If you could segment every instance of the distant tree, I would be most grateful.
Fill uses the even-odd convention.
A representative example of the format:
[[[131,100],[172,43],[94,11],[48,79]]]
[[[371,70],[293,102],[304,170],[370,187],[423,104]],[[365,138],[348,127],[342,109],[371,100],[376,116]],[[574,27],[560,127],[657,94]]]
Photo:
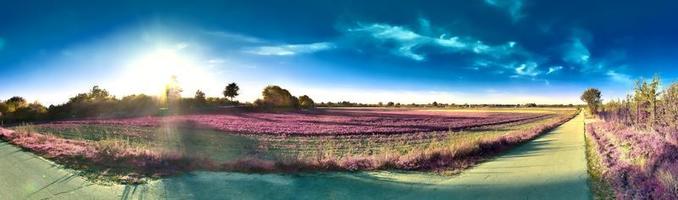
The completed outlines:
[[[382,107],[383,106],[383,102],[378,102],[377,106]]]
[[[200,90],[197,90],[194,97],[195,101],[195,103],[199,105],[203,105],[206,104],[207,100],[206,99],[205,93]]]
[[[126,96],[122,98],[119,103],[119,111],[124,113],[126,115],[131,116],[136,115],[155,114],[161,106],[159,101],[150,96],[143,94],[139,94],[137,95],[132,95]]]
[[[666,126],[671,127],[675,130],[678,130],[678,82],[674,83],[668,88],[663,92],[661,99],[661,108],[660,110],[661,116],[657,117],[662,121],[662,125]],[[678,134],[675,135],[678,136]]]
[[[396,102],[395,107],[400,107],[401,105],[401,103],[397,103]]]
[[[580,99],[586,103],[591,113],[596,114],[597,114],[599,106],[602,102],[601,95],[601,91],[595,88],[590,88],[586,90],[585,90]]]
[[[33,102],[35,103],[28,104],[27,106],[18,108],[12,115],[14,121],[24,122],[31,121],[41,120],[45,118],[46,116],[47,110],[44,106],[37,102]]]
[[[660,80],[659,76],[655,76],[650,82],[646,81],[642,79],[637,81],[634,89],[633,102],[635,106],[633,109],[635,110],[635,118],[638,123],[645,122],[648,127],[652,127],[657,120],[657,107],[659,94]]]
[[[389,102],[385,105],[388,107],[392,107],[396,104],[393,102]]]
[[[438,107],[438,104],[435,100],[432,104],[432,106],[437,107]]]
[[[0,118],[3,114],[7,114],[9,109],[9,108],[6,103],[5,103],[1,101],[0,102]]]
[[[239,86],[234,82],[229,84],[228,84],[223,92],[224,96],[230,100],[233,101],[233,97],[234,98],[239,95]]]
[[[309,96],[305,95],[299,97],[299,105],[303,108],[311,108],[315,107],[315,103],[314,102]]]
[[[181,94],[183,90],[180,86],[178,81],[177,76],[173,75],[172,77],[171,75],[170,81],[165,87],[165,97],[168,103],[169,103],[175,102],[181,99]]]
[[[15,96],[5,101],[5,103],[8,108],[8,112],[15,112],[17,109],[29,106],[27,102],[23,97]]]
[[[263,100],[260,102],[264,104],[275,107],[298,107],[299,100],[295,97],[291,95],[289,91],[278,86],[272,85],[265,87],[262,93]]]

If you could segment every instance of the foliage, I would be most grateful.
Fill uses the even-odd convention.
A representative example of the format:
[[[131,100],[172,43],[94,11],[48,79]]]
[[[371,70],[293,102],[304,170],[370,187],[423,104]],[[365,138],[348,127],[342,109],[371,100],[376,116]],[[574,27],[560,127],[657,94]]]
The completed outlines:
[[[28,102],[23,98],[18,96],[14,96],[4,102],[7,106],[8,110],[7,112],[14,112],[19,109],[28,106]]]
[[[4,114],[10,113],[9,112],[9,108],[6,103],[5,103],[1,101],[0,102],[0,117]]]
[[[590,112],[594,114],[598,112],[598,109],[601,103],[602,103],[601,94],[600,90],[599,90],[595,88],[590,88],[586,90],[585,90],[583,94],[581,95],[580,99],[585,102],[587,103]]]
[[[207,102],[207,100],[205,96],[205,93],[200,90],[197,90],[194,97],[195,104],[199,105],[201,106],[206,104]]]
[[[604,111],[598,115],[607,121],[621,124],[627,126],[633,126],[640,129],[655,132],[666,137],[669,141],[678,143],[678,91],[678,83],[673,84],[663,92],[659,91],[660,85],[659,77],[655,77],[650,81],[640,80],[636,82],[633,95],[629,95],[626,99],[622,100],[611,101],[604,105]]]
[[[270,85],[265,88],[262,92],[263,99],[256,101],[255,104],[260,107],[271,108],[271,107],[286,108],[299,108],[299,101],[296,97],[292,96],[289,91],[278,86]]]
[[[303,95],[299,97],[299,105],[303,108],[313,108],[315,107],[315,103],[314,102],[310,97],[306,95]]]
[[[239,86],[234,82],[232,83],[231,83],[226,86],[224,92],[223,90],[223,95],[227,98],[228,98],[232,101],[234,97],[238,96],[239,94]]]

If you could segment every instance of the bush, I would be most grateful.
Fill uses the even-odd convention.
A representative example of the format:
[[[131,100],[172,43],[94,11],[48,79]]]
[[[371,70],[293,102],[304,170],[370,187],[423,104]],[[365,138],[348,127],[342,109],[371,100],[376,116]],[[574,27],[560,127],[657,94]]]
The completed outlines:
[[[299,108],[299,100],[295,97],[291,95],[289,91],[278,86],[273,85],[265,87],[262,92],[263,100],[256,100],[255,105],[267,107],[272,107],[293,108]]]
[[[299,104],[302,108],[306,108],[306,109],[310,108],[314,108],[315,107],[315,103],[314,102],[309,96],[305,95],[299,97]]]

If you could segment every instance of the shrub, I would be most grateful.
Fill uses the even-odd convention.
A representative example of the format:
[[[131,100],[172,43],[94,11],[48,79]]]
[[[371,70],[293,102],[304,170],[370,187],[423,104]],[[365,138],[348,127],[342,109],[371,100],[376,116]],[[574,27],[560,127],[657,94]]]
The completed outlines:
[[[303,108],[311,108],[315,107],[315,103],[314,102],[309,96],[305,95],[299,97],[299,105]]]
[[[295,97],[291,95],[289,91],[278,86],[272,85],[266,87],[262,92],[263,100],[254,102],[256,105],[260,105],[268,107],[273,107],[294,108],[299,108],[299,100]]]

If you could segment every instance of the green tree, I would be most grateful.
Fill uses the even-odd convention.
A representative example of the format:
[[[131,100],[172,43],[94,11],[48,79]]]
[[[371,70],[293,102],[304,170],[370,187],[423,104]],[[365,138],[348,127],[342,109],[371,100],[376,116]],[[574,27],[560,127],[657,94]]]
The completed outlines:
[[[305,95],[299,97],[299,105],[303,108],[311,108],[315,107],[315,103],[314,102],[309,96]]]
[[[263,99],[261,103],[271,106],[278,107],[298,107],[298,103],[299,103],[297,98],[291,95],[289,91],[278,86],[270,85],[265,88],[262,92]]]
[[[597,114],[599,106],[602,102],[601,95],[601,91],[595,88],[590,88],[586,90],[585,90],[580,99],[586,103],[587,103],[591,113],[596,114]]]
[[[223,94],[226,98],[230,98],[228,99],[232,101],[234,100],[232,99],[239,95],[239,86],[234,82],[232,83],[231,83],[226,86],[224,92],[223,90]]]
[[[8,112],[14,112],[20,108],[27,107],[28,105],[27,101],[22,97],[16,96],[15,96],[5,101],[5,103],[8,108]]]
[[[5,103],[1,101],[0,102],[0,116],[4,115],[2,114],[7,114],[9,109],[6,103]]]
[[[202,105],[206,104],[207,100],[206,99],[205,93],[200,90],[197,90],[194,97],[196,104],[201,105]]]
[[[636,123],[645,123],[649,127],[653,126],[657,119],[657,108],[658,98],[660,94],[659,92],[660,80],[659,76],[656,76],[649,82],[642,79],[637,81],[634,90],[633,100],[634,104],[635,114]]]

